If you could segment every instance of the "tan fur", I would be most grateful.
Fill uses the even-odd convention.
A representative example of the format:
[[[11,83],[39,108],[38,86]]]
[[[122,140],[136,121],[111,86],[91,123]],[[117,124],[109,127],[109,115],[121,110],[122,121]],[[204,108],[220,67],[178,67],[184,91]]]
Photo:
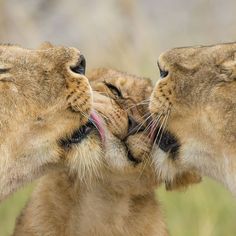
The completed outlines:
[[[92,102],[91,91],[87,78],[82,75],[73,72],[70,67],[76,65],[80,59],[80,53],[76,48],[55,47],[48,43],[46,43],[37,50],[32,50],[13,45],[0,45],[0,150],[0,201],[19,187],[41,175],[48,169],[50,169],[63,161],[63,150],[59,147],[58,142],[61,138],[65,137],[73,131],[86,123],[91,109]]]
[[[175,136],[181,146],[178,153],[174,159],[159,149],[156,149],[154,156],[158,172],[160,176],[169,181],[187,171],[193,171],[203,175],[209,176],[221,182],[231,190],[236,196],[236,148],[235,144],[236,138],[236,75],[236,43],[230,43],[211,46],[178,48],[170,50],[160,56],[159,60],[160,68],[165,71],[168,71],[168,75],[157,83],[151,97],[150,109],[154,117],[167,114],[169,109],[169,117],[167,123],[167,130]]]
[[[41,179],[31,199],[22,213],[17,222],[14,236],[22,235],[67,236],[156,236],[166,236],[167,232],[159,204],[155,197],[155,188],[158,184],[154,171],[150,164],[149,156],[151,148],[151,142],[144,130],[146,126],[145,117],[148,113],[148,105],[142,101],[149,97],[152,90],[151,81],[112,70],[100,69],[92,72],[89,76],[94,93],[94,106],[102,118],[105,131],[105,141],[101,144],[101,139],[96,131],[92,133],[82,141],[80,149],[75,146],[68,151],[68,159],[78,161],[70,163],[74,166],[73,172],[67,170],[54,172]],[[133,119],[138,123],[135,128],[142,123],[143,127],[139,126],[140,130],[131,131],[128,117]],[[118,96],[117,92],[109,89],[105,83],[115,85],[122,92],[122,98]],[[133,158],[139,161],[137,163],[128,159],[128,153],[132,154]],[[84,175],[81,176],[80,166],[84,166]]]

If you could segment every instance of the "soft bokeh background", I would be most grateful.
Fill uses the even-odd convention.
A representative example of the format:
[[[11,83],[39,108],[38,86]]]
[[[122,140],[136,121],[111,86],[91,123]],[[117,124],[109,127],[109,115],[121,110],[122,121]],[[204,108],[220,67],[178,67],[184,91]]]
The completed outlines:
[[[156,61],[159,54],[169,48],[197,44],[211,44],[222,42],[236,41],[236,1],[232,0],[178,0],[142,0],[96,0],[0,0],[0,42],[8,42],[20,44],[26,47],[36,48],[42,41],[50,41],[56,44],[61,44],[78,47],[87,58],[88,68],[103,66],[110,67],[149,77],[155,81],[158,77]],[[176,236],[236,236],[236,200],[221,186],[208,180],[182,193],[165,192],[163,188],[157,191],[158,197],[162,203],[171,235]],[[15,218],[24,204],[32,188],[31,184],[12,197],[0,204],[0,236],[10,235],[14,224]]]

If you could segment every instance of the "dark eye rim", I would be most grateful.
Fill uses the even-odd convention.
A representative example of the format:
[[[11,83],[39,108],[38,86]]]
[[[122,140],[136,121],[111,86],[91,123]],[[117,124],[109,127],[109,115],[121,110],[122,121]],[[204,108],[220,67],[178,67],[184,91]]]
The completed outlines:
[[[104,81],[104,83],[108,89],[112,92],[112,94],[120,98],[123,98],[122,92],[121,92],[119,88],[118,88],[112,84],[108,82]]]
[[[158,64],[157,62],[160,73],[160,77],[163,78],[167,77],[169,73],[168,71],[161,69],[159,62]]]

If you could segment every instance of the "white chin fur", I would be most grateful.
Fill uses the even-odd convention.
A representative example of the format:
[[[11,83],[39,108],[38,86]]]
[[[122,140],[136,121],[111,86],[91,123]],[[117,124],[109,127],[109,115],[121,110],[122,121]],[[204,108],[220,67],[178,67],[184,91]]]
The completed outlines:
[[[196,142],[192,142],[187,144],[182,147],[181,152],[181,158],[177,160],[172,160],[169,156],[168,158],[168,153],[166,153],[156,146],[153,150],[152,156],[157,176],[157,178],[163,181],[172,181],[176,175],[180,174],[185,171],[194,170],[198,172],[203,176],[207,176],[217,181],[223,183],[236,197],[236,165],[234,161],[235,159],[234,157],[227,155],[220,155],[216,153],[212,153],[202,144]]]
[[[174,164],[172,159],[169,158],[167,153],[163,151],[156,145],[154,149],[153,150],[152,156],[155,169],[158,179],[163,180],[172,181],[175,177],[181,170],[178,170]]]

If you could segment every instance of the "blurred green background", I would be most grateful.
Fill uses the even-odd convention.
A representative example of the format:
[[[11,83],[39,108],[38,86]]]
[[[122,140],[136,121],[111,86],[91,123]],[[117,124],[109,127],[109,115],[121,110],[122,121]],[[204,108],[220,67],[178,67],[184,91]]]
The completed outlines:
[[[152,78],[155,83],[158,77],[158,71],[156,63],[159,54],[172,47],[236,41],[236,16],[235,12],[236,6],[236,1],[232,0],[223,1],[219,0],[167,0],[163,1],[157,0],[74,0],[0,0],[0,43],[16,43],[28,47],[35,48],[43,41],[51,41],[52,43],[78,47],[86,57],[88,69],[101,66],[109,67]],[[201,184],[194,186],[185,192],[166,192],[161,188],[158,192],[159,198],[163,204],[163,209],[172,236],[236,236],[236,201],[223,187],[207,179]],[[0,204],[0,236],[10,235],[16,217],[23,206],[32,188],[32,184]]]

